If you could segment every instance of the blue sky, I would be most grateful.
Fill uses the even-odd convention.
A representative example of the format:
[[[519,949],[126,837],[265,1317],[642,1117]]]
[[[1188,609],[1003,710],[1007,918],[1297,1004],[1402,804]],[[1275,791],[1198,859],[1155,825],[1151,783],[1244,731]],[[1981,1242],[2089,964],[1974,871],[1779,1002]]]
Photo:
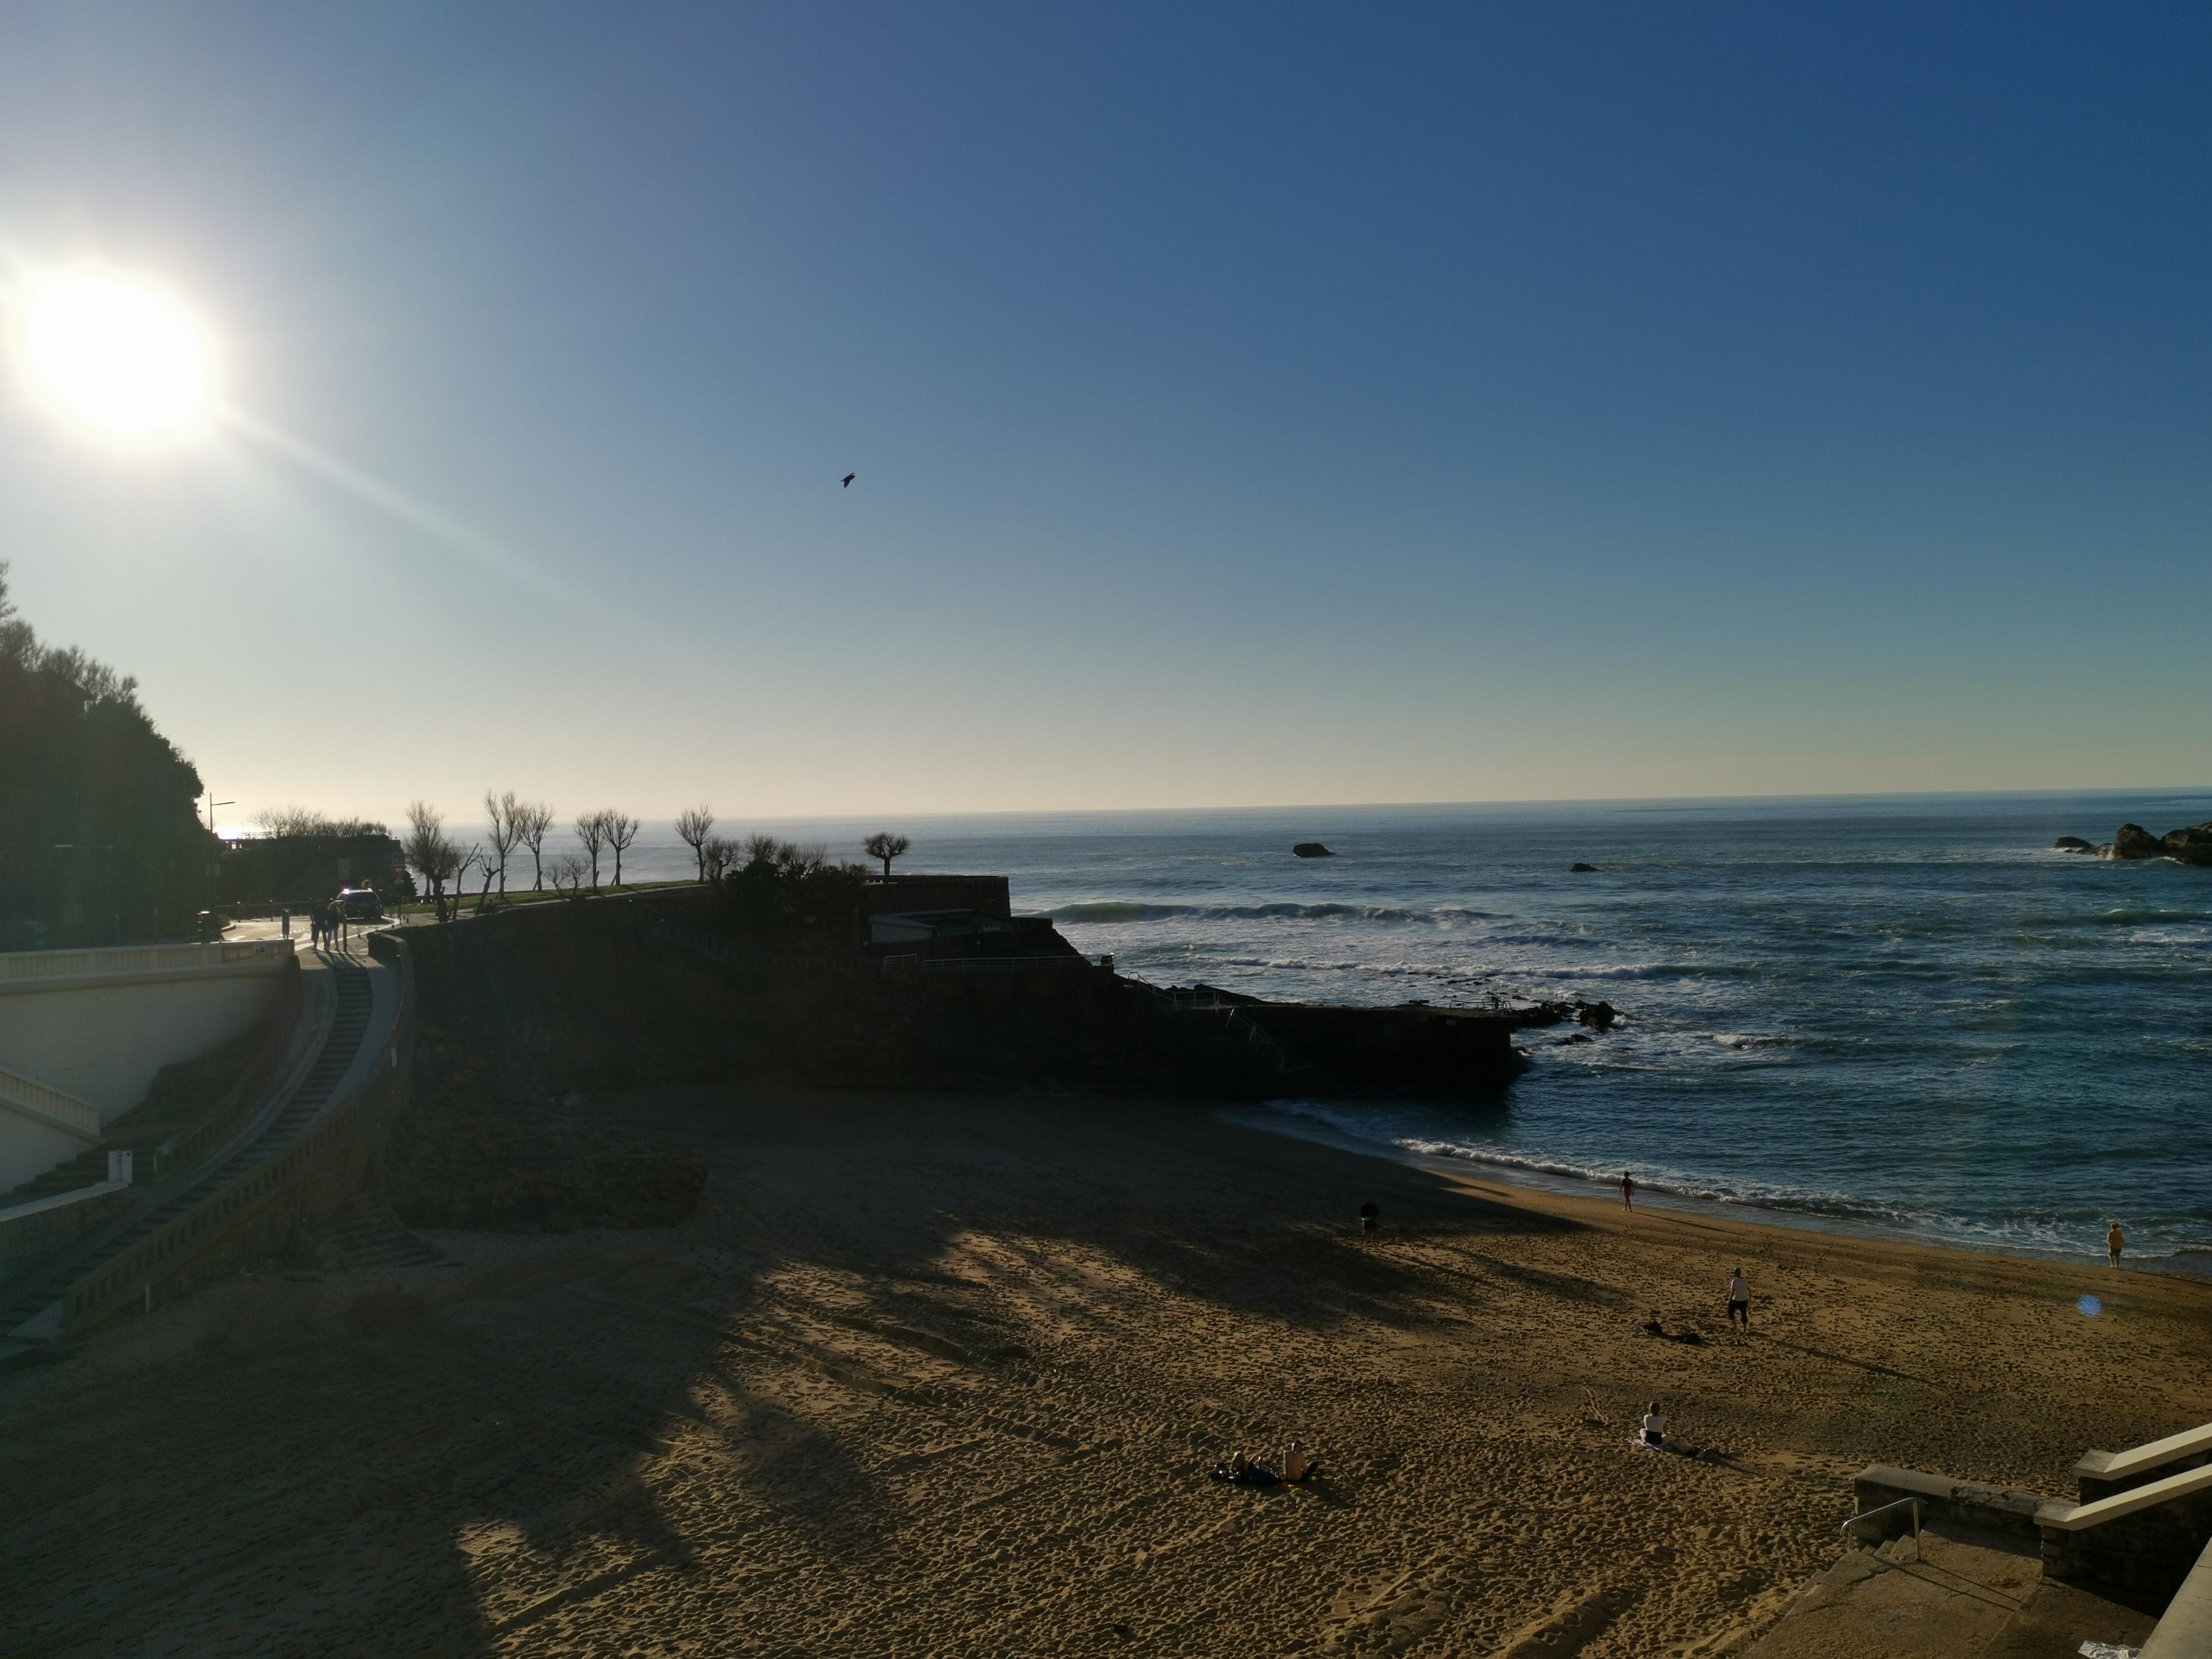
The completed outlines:
[[[702,797],[729,815],[2196,784],[2212,775],[2196,689],[2212,619],[2206,556],[2210,13],[2192,7],[1636,7],[112,6],[15,6],[0,64],[0,258],[14,274],[87,258],[160,276],[209,319],[240,422],[204,442],[125,456],[87,442],[20,395],[0,403],[0,551],[30,619],[140,675],[155,714],[240,812],[288,799],[390,816],[418,793],[459,811],[488,786],[661,816]]]

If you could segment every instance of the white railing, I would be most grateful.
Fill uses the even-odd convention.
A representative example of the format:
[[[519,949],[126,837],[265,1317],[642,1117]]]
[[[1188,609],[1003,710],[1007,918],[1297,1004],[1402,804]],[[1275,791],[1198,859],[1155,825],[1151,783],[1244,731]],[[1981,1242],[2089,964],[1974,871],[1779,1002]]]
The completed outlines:
[[[1892,1502],[1855,1515],[1843,1523],[1839,1529],[1857,1542],[1857,1535],[1854,1529],[1864,1522],[1898,1509],[1909,1507],[1911,1510],[1911,1534],[1917,1545],[1922,1529],[1921,1522],[1923,1500],[1916,1496]]]
[[[75,980],[199,972],[247,965],[279,966],[291,960],[295,951],[293,939],[280,939],[207,944],[149,945],[54,951],[0,953],[0,988],[36,987]]]
[[[2056,1501],[2041,1505],[2035,1516],[2039,1526],[2072,1533],[2094,1527],[2175,1499],[2212,1492],[2212,1465],[2186,1471],[2120,1492],[2087,1504],[2069,1505]]]
[[[100,1139],[101,1121],[98,1109],[67,1093],[0,1067],[0,1104],[95,1144]]]
[[[2121,1481],[2138,1474],[2188,1456],[2212,1454],[2212,1423],[2118,1453],[2089,1452],[2076,1466],[2074,1472],[2077,1479],[2084,1476],[2107,1482]]]

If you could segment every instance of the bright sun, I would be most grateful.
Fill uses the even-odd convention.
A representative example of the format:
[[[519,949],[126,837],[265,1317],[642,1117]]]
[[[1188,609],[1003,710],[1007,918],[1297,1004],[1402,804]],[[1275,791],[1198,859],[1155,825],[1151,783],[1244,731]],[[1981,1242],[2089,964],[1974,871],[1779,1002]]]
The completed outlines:
[[[196,318],[155,285],[116,276],[86,273],[53,280],[34,289],[25,308],[21,343],[25,363],[34,386],[61,410],[99,433],[125,440],[149,441],[185,434],[202,425],[211,410],[216,388],[216,365],[211,342]]]

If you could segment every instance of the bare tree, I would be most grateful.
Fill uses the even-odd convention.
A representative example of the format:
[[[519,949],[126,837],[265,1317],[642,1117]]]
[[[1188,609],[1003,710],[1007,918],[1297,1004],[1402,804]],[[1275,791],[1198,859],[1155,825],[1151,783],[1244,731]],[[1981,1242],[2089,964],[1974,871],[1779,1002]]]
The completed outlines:
[[[700,849],[702,879],[718,882],[737,860],[742,849],[738,843],[720,836],[707,837]]]
[[[610,808],[602,814],[608,844],[613,849],[615,860],[613,885],[622,886],[622,856],[635,842],[640,830],[640,821],[624,813]]]
[[[680,839],[693,848],[698,865],[699,879],[703,883],[708,879],[708,862],[705,847],[715,823],[714,815],[707,805],[703,805],[680,812],[674,823]]]
[[[518,843],[528,847],[532,854],[534,869],[533,890],[543,890],[544,873],[543,842],[554,821],[553,810],[544,802],[515,802],[513,813]]]
[[[349,838],[389,836],[389,831],[383,823],[366,819],[337,818],[295,803],[278,808],[265,808],[253,815],[252,821],[270,837],[311,837]]]
[[[890,876],[892,861],[905,854],[911,845],[908,837],[886,831],[872,834],[864,842],[864,850],[867,855],[882,860],[884,878],[887,880]]]
[[[455,850],[444,834],[442,815],[419,799],[407,808],[408,832],[403,842],[403,854],[428,888],[437,918],[441,922],[447,920],[444,886],[454,873]]]
[[[520,817],[527,808],[511,790],[495,798],[488,789],[483,800],[489,823],[489,841],[495,860],[499,892],[504,897],[508,855],[522,839]]]
[[[547,866],[556,892],[564,892],[571,898],[577,897],[586,872],[584,861],[575,854],[559,854]]]
[[[489,866],[489,860],[485,858],[483,842],[471,842],[465,848],[457,843],[452,848],[454,861],[451,877],[453,886],[453,914],[458,917],[463,896],[463,880],[469,870],[480,863]],[[482,908],[481,896],[478,908]]]
[[[599,860],[607,838],[606,813],[602,811],[580,814],[574,821],[574,833],[588,856],[592,889],[595,894],[599,890]]]

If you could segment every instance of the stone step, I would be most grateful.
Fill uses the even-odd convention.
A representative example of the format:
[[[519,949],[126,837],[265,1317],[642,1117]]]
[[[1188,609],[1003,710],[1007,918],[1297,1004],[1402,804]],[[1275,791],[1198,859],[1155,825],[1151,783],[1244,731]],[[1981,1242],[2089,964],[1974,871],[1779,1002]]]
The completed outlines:
[[[1963,1659],[1983,1653],[2030,1603],[2040,1584],[2040,1559],[2033,1544],[2022,1539],[1947,1528],[1892,1540],[1876,1551],[1854,1550],[1813,1582],[1771,1630],[1748,1650],[1745,1659]]]

